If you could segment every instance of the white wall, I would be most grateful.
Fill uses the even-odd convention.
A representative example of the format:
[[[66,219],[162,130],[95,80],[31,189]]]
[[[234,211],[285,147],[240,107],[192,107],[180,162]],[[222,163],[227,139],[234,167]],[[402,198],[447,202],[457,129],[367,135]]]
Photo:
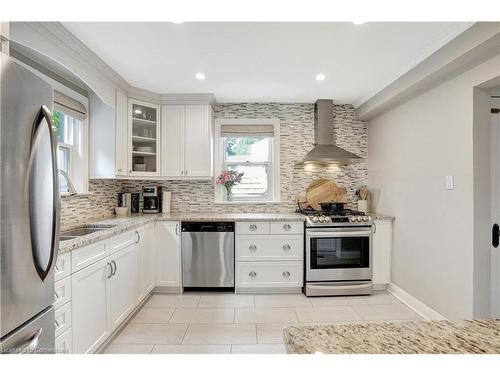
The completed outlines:
[[[471,318],[474,314],[474,232],[473,117],[473,87],[500,74],[500,54],[494,58],[456,77],[404,104],[369,121],[368,126],[369,139],[368,174],[369,187],[372,192],[372,202],[374,211],[395,215],[392,279],[396,285],[448,318]],[[456,185],[454,190],[445,190],[445,175],[454,175]],[[476,277],[477,288],[481,279]]]

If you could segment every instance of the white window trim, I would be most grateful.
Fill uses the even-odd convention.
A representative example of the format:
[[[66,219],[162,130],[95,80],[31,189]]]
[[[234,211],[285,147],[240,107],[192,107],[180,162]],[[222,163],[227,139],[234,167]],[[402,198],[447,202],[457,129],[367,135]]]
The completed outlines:
[[[219,176],[223,169],[224,156],[223,155],[224,150],[222,146],[221,125],[239,125],[243,126],[248,125],[273,125],[274,133],[272,162],[273,166],[272,170],[271,183],[273,196],[268,200],[248,200],[228,201],[224,200],[224,187],[216,184],[214,179],[215,193],[215,204],[275,204],[281,202],[280,174],[280,122],[278,118],[244,119],[227,119],[215,118],[215,177]]]

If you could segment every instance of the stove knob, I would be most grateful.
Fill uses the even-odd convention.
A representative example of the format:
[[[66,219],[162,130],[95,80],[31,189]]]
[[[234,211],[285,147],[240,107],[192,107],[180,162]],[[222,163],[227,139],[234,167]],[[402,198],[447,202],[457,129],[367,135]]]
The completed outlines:
[[[361,222],[362,220],[362,218],[358,216],[357,219],[356,217],[357,222]]]
[[[321,216],[319,219],[320,224],[321,223],[324,223],[325,221],[325,217]]]
[[[314,216],[313,218],[312,216],[312,221],[315,223],[319,222],[318,221],[318,217]]]
[[[327,223],[331,223],[332,222],[331,217],[325,217],[325,222]]]
[[[368,219],[365,215],[362,219],[363,222],[367,222],[368,220]]]
[[[357,220],[353,217],[351,217],[350,220],[351,222],[355,222]]]

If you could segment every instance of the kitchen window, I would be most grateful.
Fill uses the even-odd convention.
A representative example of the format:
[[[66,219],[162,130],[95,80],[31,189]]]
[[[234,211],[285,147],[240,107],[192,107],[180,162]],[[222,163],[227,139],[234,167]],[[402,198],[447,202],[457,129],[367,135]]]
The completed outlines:
[[[87,112],[84,104],[63,94],[58,91],[54,91],[54,104],[53,115],[54,125],[58,140],[58,168],[69,175],[78,193],[87,192],[86,164],[86,136]],[[66,178],[59,174],[60,186],[60,191],[62,195],[69,193],[69,187]]]
[[[233,187],[231,202],[225,201],[224,187],[216,185],[216,202],[222,203],[262,203],[279,201],[279,120],[273,119],[230,120],[218,119],[216,123],[218,138],[218,165],[217,176],[224,170],[233,170],[243,174],[242,181]]]

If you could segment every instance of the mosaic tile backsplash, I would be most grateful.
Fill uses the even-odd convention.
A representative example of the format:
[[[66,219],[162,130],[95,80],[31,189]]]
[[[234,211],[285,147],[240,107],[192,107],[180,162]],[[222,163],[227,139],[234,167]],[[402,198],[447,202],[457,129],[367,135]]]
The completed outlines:
[[[336,168],[315,168],[311,170],[306,167],[295,166],[314,146],[314,104],[250,103],[219,103],[214,106],[214,117],[225,118],[280,118],[280,144],[281,204],[248,204],[242,205],[214,204],[215,195],[213,182],[207,181],[91,180],[89,188],[94,194],[90,197],[71,197],[62,199],[62,225],[66,227],[98,217],[110,215],[117,200],[117,193],[121,191],[140,192],[143,185],[157,185],[172,193],[172,212],[212,211],[217,212],[289,212],[295,210],[295,196],[304,192],[309,183],[316,178],[328,178],[347,188],[349,205],[354,208],[356,189],[367,184],[367,160],[349,165],[343,165]],[[366,122],[356,120],[353,105],[334,105],[334,121],[332,129],[338,146],[365,158],[368,152],[368,141]]]

